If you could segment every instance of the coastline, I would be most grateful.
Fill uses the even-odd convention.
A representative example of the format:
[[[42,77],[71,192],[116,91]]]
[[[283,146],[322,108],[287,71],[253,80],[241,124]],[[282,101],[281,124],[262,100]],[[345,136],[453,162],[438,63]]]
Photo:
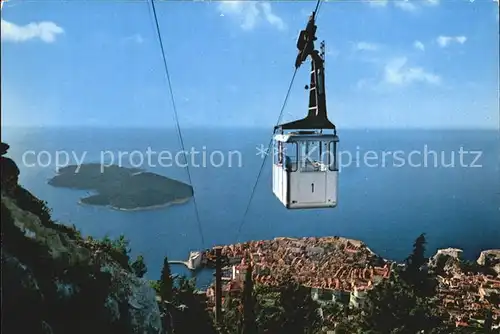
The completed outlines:
[[[160,209],[168,207],[174,205],[178,205],[187,203],[190,199],[192,197],[186,197],[188,198],[183,198],[174,200],[163,204],[154,205],[145,207],[129,208],[131,209],[125,208],[121,208],[110,205],[103,205],[91,204],[82,202],[82,198],[78,202],[78,204],[83,206],[100,207],[104,207],[117,211],[131,212],[136,211],[143,211]]]
[[[361,240],[338,236],[306,237],[293,237],[280,236],[268,239],[264,239],[248,240],[243,242],[215,245],[202,251],[206,254],[214,252],[216,248],[229,248],[233,249],[258,243],[287,242],[293,243],[298,242],[317,241],[315,242],[326,243],[337,242],[345,245],[348,243],[358,249],[363,249],[368,252],[371,256],[379,259],[391,266],[405,266],[406,264],[404,260],[396,260],[391,258],[383,257],[369,247],[365,242]],[[497,269],[496,270],[500,279],[500,248],[487,248],[482,250],[477,258],[469,259],[469,261],[479,263],[486,256],[485,254],[493,253],[498,260]],[[438,248],[426,259],[430,260],[434,257],[450,249],[461,251],[464,249],[459,248]],[[467,259],[460,258],[460,261],[467,261]],[[295,246],[290,246],[288,247],[292,248]]]

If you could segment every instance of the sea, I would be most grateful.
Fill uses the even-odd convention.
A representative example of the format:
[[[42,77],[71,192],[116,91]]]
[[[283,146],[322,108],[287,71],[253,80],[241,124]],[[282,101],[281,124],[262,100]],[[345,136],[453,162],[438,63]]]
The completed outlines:
[[[339,205],[333,209],[287,210],[272,193],[271,155],[265,155],[273,130],[261,128],[191,128],[182,130],[182,141],[174,128],[2,128],[2,141],[10,145],[8,156],[14,159],[20,168],[20,184],[40,198],[47,201],[57,221],[77,227],[84,235],[117,237],[123,233],[129,241],[132,257],[143,254],[148,268],[146,279],[159,279],[165,255],[170,260],[186,260],[190,251],[243,241],[269,239],[277,237],[341,236],[361,240],[382,257],[398,261],[404,260],[411,251],[414,240],[423,232],[427,238],[427,255],[431,257],[438,248],[456,247],[463,249],[465,258],[475,260],[483,249],[500,248],[500,139],[498,130],[391,130],[351,129],[339,130]],[[126,212],[100,207],[79,205],[78,200],[92,192],[57,188],[48,185],[47,181],[56,174],[60,166],[83,163],[118,164],[125,167],[137,167],[191,184],[196,196],[187,203],[152,210]],[[209,269],[193,273],[181,265],[172,265],[173,273],[195,277],[200,289],[212,282],[213,274]],[[183,149],[188,152],[187,161],[183,160]]]

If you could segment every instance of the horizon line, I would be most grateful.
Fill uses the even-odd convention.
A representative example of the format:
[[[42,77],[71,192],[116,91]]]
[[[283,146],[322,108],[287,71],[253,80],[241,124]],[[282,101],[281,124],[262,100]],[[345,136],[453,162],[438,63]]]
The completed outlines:
[[[94,129],[133,130],[146,129],[163,130],[177,130],[176,125],[168,126],[142,125],[136,126],[132,125],[128,126],[91,125],[24,125],[8,125],[2,124],[1,129],[34,129],[38,130],[47,129]],[[352,127],[346,126],[341,128],[337,127],[337,131],[348,130],[366,131],[375,130],[385,130],[389,131],[394,130],[412,130],[435,131],[449,130],[458,131],[479,131],[500,131],[500,125],[495,127],[456,127],[452,126],[448,127],[423,127],[417,126],[411,127],[407,126],[395,127]],[[179,130],[188,129],[206,129],[210,130],[215,129],[222,129],[226,130],[235,129],[252,129],[265,130],[267,129],[272,132],[274,126],[252,125],[254,126],[242,125],[216,125],[192,125],[183,127]]]

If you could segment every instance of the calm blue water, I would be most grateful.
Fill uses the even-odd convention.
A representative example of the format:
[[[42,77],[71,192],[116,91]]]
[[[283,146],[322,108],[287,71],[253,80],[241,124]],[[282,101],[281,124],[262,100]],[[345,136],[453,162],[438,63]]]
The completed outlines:
[[[414,239],[422,232],[427,232],[429,255],[440,247],[463,247],[466,257],[475,258],[481,249],[500,247],[500,143],[498,133],[493,131],[371,131],[340,130],[340,151],[351,152],[353,163],[341,169],[339,207],[332,210],[286,211],[272,193],[270,158],[262,174],[247,216],[243,225],[239,240],[266,239],[278,236],[312,236],[339,235],[363,240],[375,251],[387,258],[401,260],[410,252]],[[121,212],[95,207],[79,206],[76,201],[87,192],[52,188],[45,182],[56,173],[54,161],[57,151],[74,152],[78,158],[85,152],[84,162],[101,162],[101,151],[112,151],[118,164],[118,152],[140,151],[146,160],[141,166],[162,175],[189,182],[185,167],[158,167],[158,154],[151,155],[152,166],[148,166],[147,151],[168,151],[174,156],[181,149],[175,130],[144,129],[2,129],[4,141],[10,144],[9,156],[17,162],[21,170],[20,181],[22,185],[49,203],[57,220],[78,226],[84,234],[98,237],[124,234],[130,239],[133,255],[143,253],[148,266],[148,278],[158,278],[165,254],[171,259],[185,259],[189,251],[218,244],[237,242],[237,232],[262,160],[257,154],[256,145],[267,145],[271,135],[270,130],[254,129],[187,129],[183,130],[185,148],[206,152],[206,167],[203,167],[203,156],[199,153],[192,161],[200,167],[190,167],[205,244],[202,243],[192,200],[186,204],[152,211],[134,212]],[[22,155],[29,150],[50,152],[53,163],[46,168],[47,156],[41,155],[40,166],[30,167],[37,159],[29,154],[24,165]],[[217,150],[224,154],[225,164],[219,168],[210,166],[210,154],[215,158],[216,165],[220,160]],[[464,154],[460,162],[460,147],[465,151],[482,151],[481,157],[474,162],[476,154]],[[211,276],[208,271],[198,274],[200,284],[206,284]],[[417,165],[426,162],[415,150],[427,155],[427,167]],[[129,155],[123,155],[122,165],[130,165]],[[139,154],[135,153],[131,164],[140,164]],[[342,153],[341,164],[348,165],[347,153]],[[391,159],[390,152],[399,151],[399,160]],[[182,266],[173,266],[177,273],[187,273]],[[454,153],[454,167],[443,167],[441,163],[450,164]],[[229,151],[241,152],[232,154],[232,167],[228,166],[230,158]],[[362,157],[368,149],[376,152],[368,153],[368,161]],[[434,155],[428,151],[435,151],[438,166],[434,165]],[[70,163],[77,163],[72,157]]]

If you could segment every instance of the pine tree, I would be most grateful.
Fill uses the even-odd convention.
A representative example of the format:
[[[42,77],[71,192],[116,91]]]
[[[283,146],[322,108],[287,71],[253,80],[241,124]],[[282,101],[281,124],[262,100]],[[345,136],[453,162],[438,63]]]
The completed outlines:
[[[427,274],[420,269],[426,264],[427,260],[425,256],[426,246],[426,242],[425,233],[422,233],[415,241],[413,245],[413,251],[405,261],[407,266],[403,274],[402,273],[402,278],[413,288],[415,293],[420,296],[426,295],[432,293],[432,287],[428,285]]]
[[[254,293],[252,273],[252,266],[248,264],[247,270],[245,276],[245,280],[242,299],[243,311],[243,323],[242,334],[253,334],[257,333],[256,318],[255,311],[255,307],[256,303]]]
[[[160,297],[161,297],[163,301],[170,301],[172,300],[173,290],[173,281],[167,256],[165,256],[160,281]]]
[[[425,255],[426,247],[425,249],[426,242],[425,233],[422,233],[415,241],[413,247],[413,251],[410,255],[406,260],[407,265],[409,270],[414,271],[419,271],[422,266],[426,263],[427,259],[426,260]]]

